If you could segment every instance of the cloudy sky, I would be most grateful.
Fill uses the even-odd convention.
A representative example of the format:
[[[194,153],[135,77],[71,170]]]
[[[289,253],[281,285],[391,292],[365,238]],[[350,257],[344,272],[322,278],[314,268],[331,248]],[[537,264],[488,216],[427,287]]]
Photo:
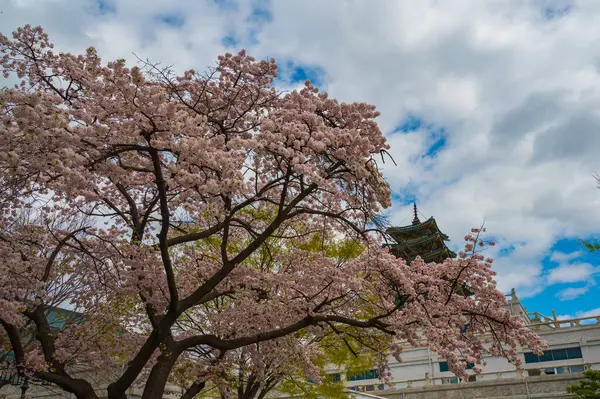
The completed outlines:
[[[124,58],[134,63],[135,55],[174,66],[177,71],[214,65],[217,55],[245,48],[256,58],[275,57],[280,65],[279,85],[283,88],[295,87],[307,78],[342,101],[365,101],[376,105],[381,112],[380,125],[389,139],[397,166],[386,162],[383,170],[394,190],[394,206],[388,213],[395,224],[409,224],[410,202],[416,197],[423,217],[433,216],[452,240],[451,246],[457,250],[466,231],[484,221],[489,235],[499,242],[492,253],[501,289],[515,288],[529,310],[550,315],[553,308],[562,316],[600,315],[600,255],[585,254],[577,238],[600,237],[600,192],[592,175],[600,169],[600,1],[527,0],[447,0],[443,1],[317,0],[3,0],[0,4],[0,25],[4,35],[25,24],[42,25],[60,50],[80,53],[93,44],[105,60]]]

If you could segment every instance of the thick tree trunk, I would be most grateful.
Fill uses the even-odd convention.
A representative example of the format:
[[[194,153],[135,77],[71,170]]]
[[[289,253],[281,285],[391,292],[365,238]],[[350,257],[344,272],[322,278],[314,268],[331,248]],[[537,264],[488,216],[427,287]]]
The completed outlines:
[[[76,388],[73,392],[78,399],[96,399],[98,398],[92,386],[87,381],[83,380],[76,380],[76,385],[75,383]]]
[[[87,381],[83,379],[75,379],[67,376],[63,376],[48,372],[40,372],[35,375],[40,378],[53,383],[64,390],[74,394],[77,399],[97,399],[97,396],[91,384]]]
[[[260,388],[260,384],[258,382],[254,382],[254,383],[248,386],[247,387],[246,392],[244,392],[243,396],[242,396],[237,399],[253,399],[256,395]]]
[[[127,394],[126,396],[125,391],[123,391],[117,388],[116,389],[114,385],[110,385],[107,389],[108,398],[111,399],[127,399]]]
[[[168,378],[179,354],[169,353],[160,355],[157,362],[152,369],[150,373],[143,391],[142,399],[162,399]]]
[[[107,389],[109,399],[127,399],[125,392],[133,383],[148,362],[154,352],[159,346],[170,334],[170,328],[177,319],[177,314],[169,312],[161,319],[159,326],[154,329],[134,358],[129,364],[122,376],[116,381],[110,384]]]
[[[205,386],[205,382],[197,382],[193,384],[192,384],[181,397],[180,399],[192,399],[197,395],[203,390]]]

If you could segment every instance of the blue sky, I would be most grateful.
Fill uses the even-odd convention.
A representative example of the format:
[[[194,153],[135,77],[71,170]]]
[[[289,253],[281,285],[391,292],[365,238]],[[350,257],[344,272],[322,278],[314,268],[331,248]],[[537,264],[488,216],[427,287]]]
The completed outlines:
[[[600,90],[599,3],[561,0],[484,2],[479,0],[370,2],[298,0],[274,1],[203,0],[170,2],[166,0],[65,0],[41,1],[6,0],[1,8],[0,25],[4,34],[23,24],[42,25],[61,51],[81,52],[93,44],[105,60],[137,56],[173,65],[178,71],[214,65],[217,55],[245,48],[255,58],[275,57],[280,67],[277,85],[286,90],[298,87],[307,79],[341,101],[365,101],[376,105],[381,113],[379,123],[390,142],[395,163],[387,162],[382,169],[392,188],[394,205],[387,213],[394,224],[407,223],[412,200],[416,197],[422,215],[435,217],[443,230],[450,236],[452,249],[460,249],[463,234],[484,221],[489,233],[499,244],[488,253],[494,258],[500,288],[508,292],[514,286],[528,309],[550,315],[553,308],[561,317],[600,314],[598,276],[600,257],[583,252],[578,238],[600,237],[600,193],[592,174],[600,171]]]
[[[555,284],[550,284],[538,294],[525,301],[531,309],[538,309],[544,313],[550,303],[559,315],[569,315],[576,316],[578,312],[586,312],[584,305],[588,304],[587,308],[593,308],[597,303],[600,292],[596,286],[598,282],[598,271],[592,271],[600,262],[600,254],[596,253],[592,254],[582,248],[581,244],[577,239],[569,238],[564,238],[557,241],[549,250],[547,256],[543,258],[542,265],[544,270]],[[557,259],[556,254],[565,254],[567,259]],[[587,275],[585,281],[580,280],[579,274]]]

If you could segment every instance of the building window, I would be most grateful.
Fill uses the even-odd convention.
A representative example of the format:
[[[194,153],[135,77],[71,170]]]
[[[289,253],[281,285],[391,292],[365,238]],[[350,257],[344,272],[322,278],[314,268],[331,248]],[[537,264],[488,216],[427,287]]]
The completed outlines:
[[[578,358],[582,358],[582,354],[581,349],[580,347],[574,347],[572,348],[568,348],[566,349],[567,353],[567,358],[570,359]]]
[[[524,353],[525,361],[526,363],[530,363],[539,362],[539,358],[535,353],[529,352],[528,353]]]
[[[583,365],[577,365],[573,366],[569,366],[550,368],[542,369],[546,375],[551,375],[569,373],[583,372],[585,369]],[[528,376],[540,376],[541,374],[540,369],[527,369]]]
[[[447,362],[444,361],[439,363],[440,372],[445,372],[449,371],[449,367]],[[475,365],[474,363],[468,363],[466,367],[467,371],[469,369],[473,369]]]
[[[332,382],[336,382],[341,381],[341,373],[330,373],[332,374],[328,374],[326,378],[330,381]],[[306,381],[311,384],[312,384],[316,383],[311,379],[307,379]]]
[[[582,353],[580,347],[571,347],[573,348],[558,349],[554,349],[545,351],[543,355],[539,356],[534,353],[530,352],[524,353],[525,361],[527,363],[533,363],[550,361],[582,358]]]
[[[459,383],[459,381],[458,377],[449,377],[447,378],[443,378],[442,381],[443,384],[455,384]]]
[[[373,391],[378,390],[380,391],[385,390],[385,384],[380,384],[378,385],[372,385],[360,386],[348,387],[348,390],[358,392],[362,390],[363,391]]]
[[[555,350],[552,350],[552,356],[553,360],[563,360],[568,359],[567,350],[568,349],[559,349]]]
[[[376,379],[380,376],[377,369],[373,369],[361,373],[351,374],[348,375],[347,380],[350,381],[364,380],[371,379]]]
[[[454,377],[445,377],[447,378],[442,378],[442,384],[456,384],[462,381],[462,378]],[[477,379],[476,375],[473,374],[468,376],[468,382],[475,382]]]

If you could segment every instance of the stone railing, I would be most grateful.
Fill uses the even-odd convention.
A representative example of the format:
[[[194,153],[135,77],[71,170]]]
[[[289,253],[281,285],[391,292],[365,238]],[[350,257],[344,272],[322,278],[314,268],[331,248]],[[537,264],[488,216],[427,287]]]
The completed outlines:
[[[507,378],[528,378],[529,374],[527,370],[517,369],[508,369],[506,370],[483,372],[480,375],[470,374],[469,381],[461,380],[455,376],[431,377],[426,373],[425,377],[420,379],[415,379],[393,380],[386,384],[382,382],[354,385],[349,385],[348,390],[356,392],[374,392],[392,390],[399,390],[413,388],[454,384],[462,384],[506,379]],[[581,367],[586,370],[591,368],[600,369],[600,361],[576,365],[554,365],[541,368],[537,367],[528,369],[531,371],[536,370],[536,374],[530,377],[543,377],[552,378],[553,375],[561,375],[575,373],[580,373],[584,370],[571,372],[569,369],[575,366]],[[550,375],[545,372],[550,369],[555,369],[554,373]],[[488,378],[491,376],[495,376],[495,378]]]
[[[600,325],[600,316],[596,316],[563,320],[554,320],[543,316],[543,322],[533,324],[529,325],[530,328],[536,330],[552,329],[554,330],[564,328],[584,327],[589,326]]]
[[[585,327],[596,326],[596,327],[600,326],[600,316],[595,316],[563,320],[554,320],[541,315],[546,321],[528,325],[529,328],[535,330],[536,332],[551,331],[561,329]],[[415,347],[405,340],[399,340],[398,344],[404,347]],[[417,347],[427,347],[427,341],[423,339],[424,340],[418,341]]]

